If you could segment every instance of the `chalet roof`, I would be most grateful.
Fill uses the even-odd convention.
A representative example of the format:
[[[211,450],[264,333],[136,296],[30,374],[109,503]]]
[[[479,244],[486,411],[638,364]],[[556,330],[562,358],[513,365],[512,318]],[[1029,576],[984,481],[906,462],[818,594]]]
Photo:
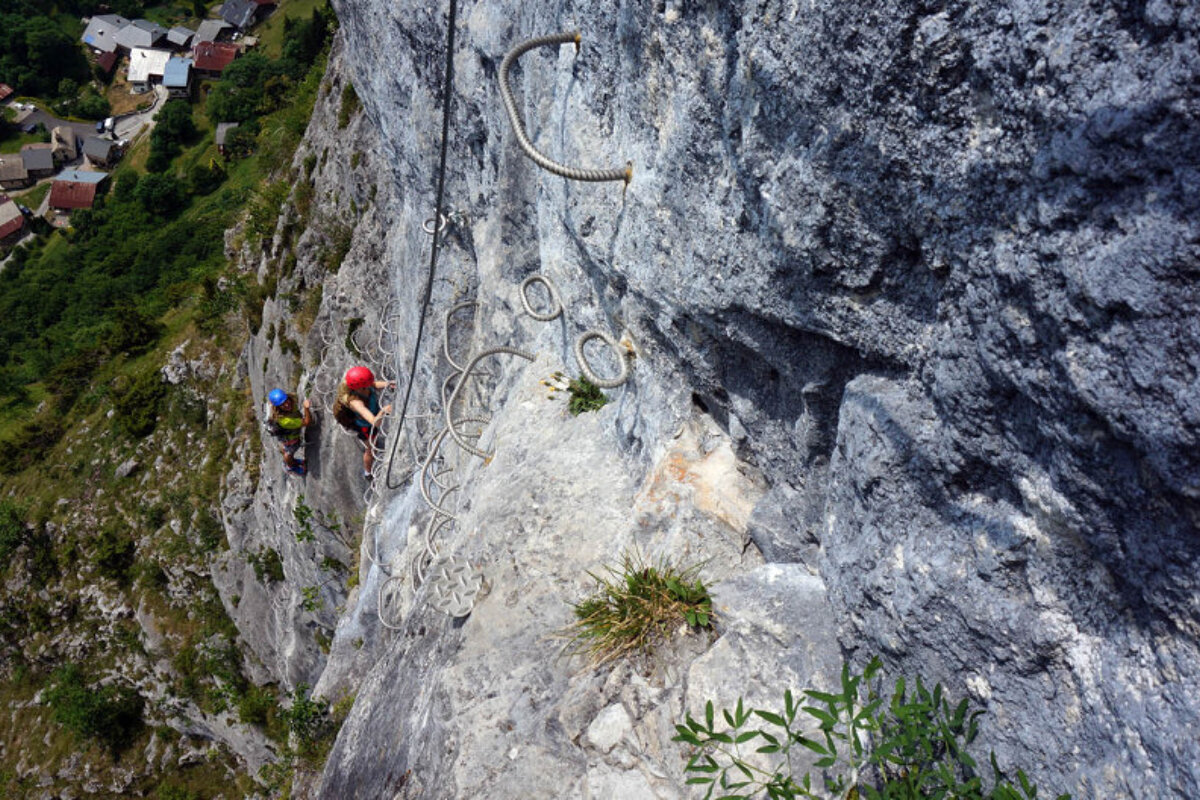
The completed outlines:
[[[4,156],[0,156],[0,181],[21,180],[26,180],[28,177],[28,172],[25,166],[23,159],[15,154],[8,154]]]
[[[114,14],[92,16],[80,40],[102,53],[114,52],[117,48],[116,34],[132,23],[128,19]]]
[[[190,29],[181,26],[177,26],[170,29],[167,34],[168,41],[174,46],[179,47],[186,47],[196,34]]]
[[[163,27],[145,20],[136,20],[120,30],[115,36],[115,40],[118,45],[130,50],[137,48],[148,48],[152,47],[165,37],[167,32]]]
[[[114,144],[111,140],[93,136],[85,139],[83,149],[84,155],[90,158],[106,161],[110,158]]]
[[[257,4],[251,0],[227,0],[219,9],[220,16],[226,21],[240,29],[244,29],[252,23],[258,8]]]
[[[35,144],[26,145],[21,148],[21,157],[27,172],[53,170],[54,166],[51,143]]]
[[[55,178],[54,181],[61,181],[77,183],[93,183],[98,184],[102,183],[110,177],[109,173],[69,169],[61,171]]]
[[[194,45],[203,42],[216,41],[224,31],[230,30],[234,27],[223,20],[204,20],[198,27],[194,40]]]
[[[194,68],[201,71],[212,72],[221,72],[237,57],[239,50],[237,46],[231,43],[211,42],[202,42],[194,48]]]
[[[163,75],[163,85],[168,88],[188,88],[190,74],[193,64],[193,60],[189,58],[171,58],[166,64]]]
[[[170,51],[164,50],[138,48],[131,51],[128,73],[128,79],[130,83],[145,83],[153,77],[162,77],[167,63],[173,55]]]
[[[14,91],[11,87],[4,83],[0,83],[0,102],[6,99],[14,93]]]
[[[98,184],[56,180],[51,185],[49,204],[51,208],[69,210],[93,207]]]
[[[0,194],[0,240],[4,239],[21,229],[25,223],[25,219],[16,203],[11,200],[4,194]]]

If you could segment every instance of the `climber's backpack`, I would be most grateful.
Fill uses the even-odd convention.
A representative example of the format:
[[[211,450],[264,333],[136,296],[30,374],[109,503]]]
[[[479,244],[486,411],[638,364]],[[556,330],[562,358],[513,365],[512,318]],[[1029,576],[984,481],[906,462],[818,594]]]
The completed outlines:
[[[332,413],[335,421],[343,427],[353,432],[357,433],[359,429],[357,424],[358,416],[349,406],[343,403],[340,399],[336,399],[333,404],[332,409]]]

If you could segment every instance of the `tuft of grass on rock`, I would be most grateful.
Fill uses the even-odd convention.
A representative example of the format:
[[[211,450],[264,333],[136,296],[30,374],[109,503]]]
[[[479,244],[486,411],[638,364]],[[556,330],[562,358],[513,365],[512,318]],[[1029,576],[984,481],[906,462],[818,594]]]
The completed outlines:
[[[679,627],[685,624],[694,629],[711,628],[714,618],[711,598],[706,587],[698,577],[699,565],[680,569],[665,559],[650,564],[635,550],[622,554],[620,566],[607,566],[602,574],[588,573],[596,584],[594,592],[573,606],[575,622],[561,633],[569,640],[565,649],[568,654],[585,656],[596,666],[638,652],[649,655]]]

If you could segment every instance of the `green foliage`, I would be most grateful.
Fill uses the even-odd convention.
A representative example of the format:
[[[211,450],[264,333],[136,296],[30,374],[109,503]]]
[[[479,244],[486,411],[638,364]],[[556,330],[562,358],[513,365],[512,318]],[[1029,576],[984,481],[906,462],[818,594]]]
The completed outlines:
[[[45,10],[25,3],[5,2],[0,8],[0,81],[11,85],[21,94],[46,97],[54,96],[62,80],[67,79],[76,84],[86,82],[89,74],[87,62],[75,38],[60,26],[56,20],[45,15]]]
[[[878,675],[882,664],[873,658],[862,674],[852,674],[848,665],[843,665],[840,690],[829,692],[806,689],[798,702],[790,690],[785,693],[782,709],[746,709],[740,697],[735,710],[723,710],[718,719],[711,701],[707,703],[703,723],[687,714],[684,725],[677,725],[674,740],[693,746],[686,768],[688,784],[708,787],[704,797],[749,798],[765,795],[773,800],[804,798],[862,798],[866,800],[921,800],[925,798],[958,798],[962,800],[1034,800],[1038,792],[1021,769],[1016,771],[1017,785],[1008,781],[990,754],[990,775],[986,779],[968,749],[977,737],[982,710],[971,711],[968,698],[952,705],[939,684],[929,691],[918,677],[915,691],[909,691],[904,678],[898,679],[890,698],[884,696]],[[816,756],[817,773],[794,774],[790,755],[796,746]],[[775,760],[764,768],[761,755]],[[758,755],[752,759],[742,746]],[[1057,800],[1070,800],[1065,793]]]
[[[0,576],[7,570],[11,558],[17,549],[25,542],[27,535],[27,528],[24,509],[6,498],[0,501]]]
[[[70,664],[57,670],[52,676],[51,683],[44,696],[56,722],[79,737],[92,739],[104,745],[115,758],[130,745],[142,728],[143,700],[137,692],[127,687],[108,686],[88,686],[78,665]]]
[[[261,583],[273,583],[283,581],[285,577],[281,557],[277,550],[270,548],[264,548],[255,553],[246,555],[247,562],[253,567],[257,580]]]
[[[361,102],[352,84],[347,82],[343,88],[341,95],[341,102],[338,114],[338,129],[347,127],[352,117],[360,107]]]
[[[154,797],[158,800],[204,800],[199,793],[188,789],[186,787],[171,783],[164,783],[156,787]]]
[[[337,727],[331,717],[328,705],[324,702],[311,698],[308,684],[300,684],[293,692],[291,705],[282,715],[296,746],[297,755],[303,760],[312,764],[318,764],[322,762],[336,734]]]
[[[596,665],[639,651],[649,654],[683,622],[694,628],[710,628],[713,620],[712,601],[705,586],[698,578],[699,566],[681,569],[664,560],[650,565],[636,551],[623,553],[620,567],[605,567],[606,575],[588,574],[596,583],[596,590],[588,597],[572,606],[576,621],[563,633],[568,639],[567,651],[573,655],[585,655]]]
[[[172,217],[185,206],[188,198],[186,186],[173,175],[163,174],[148,174],[140,179],[134,192],[135,197],[146,211],[161,217]]]
[[[60,92],[61,100],[53,105],[53,109],[61,116],[73,116],[93,120],[99,120],[108,117],[111,113],[111,106],[108,100],[88,84],[81,92],[68,78],[60,82]]]
[[[195,164],[188,173],[188,183],[193,193],[197,195],[206,195],[216,190],[224,181],[226,177],[226,172],[219,162],[212,160],[207,166],[203,164]]]
[[[115,527],[109,526],[101,530],[95,540],[92,552],[92,561],[101,575],[114,580],[123,585],[128,585],[136,553],[135,545],[129,535],[119,531]]]
[[[312,522],[314,515],[314,511],[304,503],[304,494],[300,494],[297,498],[296,504],[293,510],[293,515],[297,524],[297,529],[295,533],[296,540],[301,543],[315,540],[315,533],[312,526]]]
[[[320,596],[320,586],[306,586],[301,588],[302,600],[300,606],[303,610],[311,613],[321,610],[324,606],[322,598]]]
[[[577,416],[581,413],[598,410],[608,403],[608,397],[596,386],[585,377],[581,375],[579,378],[571,380],[568,385],[568,391],[570,395],[568,403],[568,411],[573,416]]]
[[[104,340],[104,346],[112,353],[140,354],[159,340],[164,328],[153,319],[131,304],[126,303],[117,306],[111,328]]]
[[[114,419],[118,428],[134,438],[141,438],[151,434],[157,425],[162,402],[166,395],[167,390],[157,369],[152,369],[143,372],[127,385],[126,389],[116,394],[113,400]]]
[[[151,172],[162,172],[168,168],[172,159],[180,153],[184,147],[194,139],[197,131],[193,118],[192,107],[186,100],[169,100],[157,115],[154,129],[151,135],[151,148],[146,168]]]
[[[241,722],[266,728],[279,712],[279,707],[275,692],[266,687],[251,686],[240,698],[237,705],[238,717]]]
[[[200,511],[194,524],[194,531],[200,554],[210,554],[228,547],[223,526],[211,512],[207,510]]]
[[[248,206],[247,230],[255,241],[273,234],[280,212],[290,190],[290,186],[286,181],[280,180],[262,186],[254,193]]]

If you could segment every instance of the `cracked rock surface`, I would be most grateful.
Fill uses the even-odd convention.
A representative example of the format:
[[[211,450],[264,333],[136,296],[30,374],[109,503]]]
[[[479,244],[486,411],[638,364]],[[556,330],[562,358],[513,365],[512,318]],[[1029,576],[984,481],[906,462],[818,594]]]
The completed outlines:
[[[1200,795],[1200,657],[1200,327],[1200,130],[1200,10],[1166,0],[1115,7],[1041,0],[819,4],[778,0],[587,2],[479,0],[460,4],[446,194],[455,218],[445,237],[414,388],[413,414],[441,414],[441,317],[460,300],[481,302],[450,325],[455,358],[501,344],[535,351],[538,360],[489,359],[460,401],[462,412],[489,414],[480,442],[496,454],[488,464],[453,448],[456,522],[440,531],[439,545],[480,567],[490,590],[463,622],[433,611],[411,578],[397,577],[394,633],[374,617],[385,571],[410,576],[428,517],[411,483],[381,494],[375,567],[364,557],[359,588],[345,598],[327,659],[310,646],[263,658],[332,696],[357,693],[318,790],[325,797],[686,797],[671,725],[705,700],[827,683],[843,662],[881,654],[890,675],[921,675],[988,709],[982,744],[1050,790],[1106,799]],[[333,127],[338,88],[322,98],[306,154],[320,155],[330,209],[377,190],[321,311],[338,325],[396,315],[396,373],[407,367],[422,307],[438,142],[446,5],[339,0],[338,79],[353,82],[364,109],[344,136]],[[684,636],[654,664],[620,664],[595,672],[555,658],[550,634],[567,622],[587,576],[630,544],[706,566],[725,620],[716,641]],[[570,343],[593,326],[630,343],[632,378],[601,411],[570,419],[539,383],[555,371],[577,374]],[[634,161],[630,186],[574,184],[540,171],[518,149],[495,87],[499,61],[520,40],[578,26],[584,47],[532,50],[513,69],[513,90],[533,143],[559,161],[598,168]],[[354,450],[326,430],[330,482],[317,507],[354,508]],[[523,316],[517,286],[536,271],[556,281],[567,315],[548,324]],[[410,425],[403,451],[423,454],[441,424],[430,416]],[[303,363],[318,384],[335,369],[317,366],[312,336]]]

